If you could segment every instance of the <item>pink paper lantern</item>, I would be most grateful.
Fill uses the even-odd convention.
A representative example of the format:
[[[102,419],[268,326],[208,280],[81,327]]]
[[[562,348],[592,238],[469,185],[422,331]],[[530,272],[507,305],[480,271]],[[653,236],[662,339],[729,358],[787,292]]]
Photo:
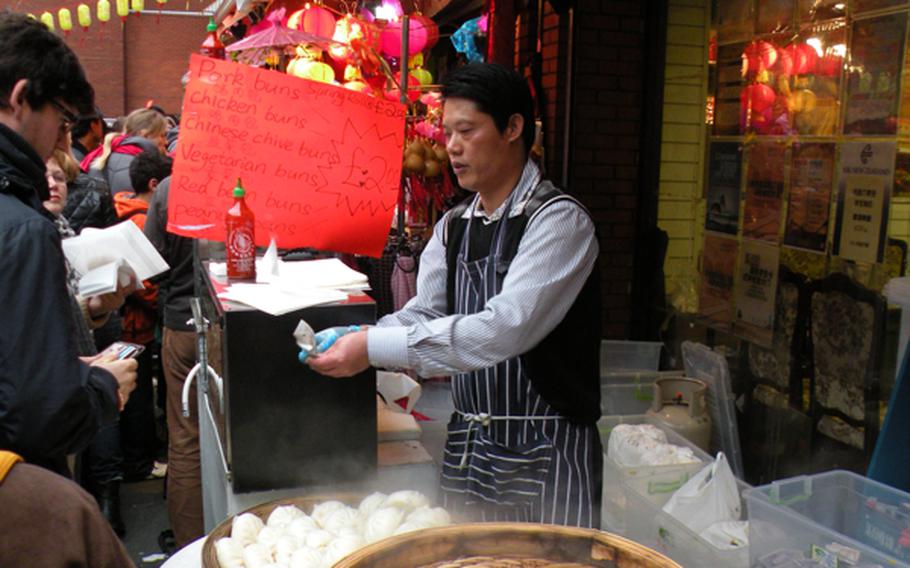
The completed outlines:
[[[289,18],[288,23],[288,27],[304,31],[311,34],[327,38],[331,38],[335,31],[336,20],[332,12],[321,6],[316,5],[309,8],[305,8],[293,13]]]
[[[400,21],[393,22],[389,22],[382,32],[381,37],[381,49],[384,54],[390,57],[401,58],[402,25]],[[420,52],[426,47],[428,38],[428,31],[422,22],[417,21],[413,19],[409,19],[409,34],[408,55],[414,55]]]

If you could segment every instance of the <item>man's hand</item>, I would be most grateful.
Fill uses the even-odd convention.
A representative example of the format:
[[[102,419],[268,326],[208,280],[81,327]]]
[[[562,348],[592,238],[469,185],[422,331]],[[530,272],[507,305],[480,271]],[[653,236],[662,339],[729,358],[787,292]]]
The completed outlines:
[[[349,377],[357,374],[370,367],[368,356],[366,331],[350,332],[340,338],[329,350],[316,356],[310,356],[307,361],[311,368],[321,374],[332,377]]]
[[[99,318],[111,312],[120,308],[124,303],[126,297],[134,292],[137,288],[136,279],[131,279],[130,283],[125,286],[119,286],[117,291],[99,295],[87,298],[87,308],[90,316],[94,319]]]
[[[136,385],[138,362],[134,359],[112,360],[105,358],[98,358],[91,365],[100,367],[106,370],[112,374],[118,383],[119,409],[121,412],[128,399],[131,392],[135,389]]]

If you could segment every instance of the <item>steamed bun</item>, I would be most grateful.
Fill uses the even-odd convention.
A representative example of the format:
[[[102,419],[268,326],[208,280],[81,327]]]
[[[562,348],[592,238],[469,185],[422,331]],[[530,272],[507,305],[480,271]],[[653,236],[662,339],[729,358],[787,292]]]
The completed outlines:
[[[234,517],[232,524],[231,537],[239,541],[244,547],[255,542],[260,531],[263,528],[264,524],[258,516],[250,513],[245,513]]]

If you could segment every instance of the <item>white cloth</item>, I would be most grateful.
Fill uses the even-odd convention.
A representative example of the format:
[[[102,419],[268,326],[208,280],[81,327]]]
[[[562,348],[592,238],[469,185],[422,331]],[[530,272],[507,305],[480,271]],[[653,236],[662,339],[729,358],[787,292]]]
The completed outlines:
[[[368,330],[368,350],[370,363],[378,368],[413,369],[421,376],[442,376],[486,368],[526,352],[535,346],[562,321],[590,274],[599,252],[593,224],[588,214],[570,199],[563,199],[552,204],[530,219],[499,294],[488,301],[482,312],[466,315],[447,315],[447,262],[443,236],[448,218],[447,214],[436,224],[432,237],[421,256],[417,282],[417,294],[402,310],[386,316]],[[508,215],[513,216],[521,214],[526,203],[525,198],[540,180],[540,171],[529,160],[515,189],[522,198],[516,199]],[[476,212],[486,222],[493,222],[503,215],[502,207],[488,217],[483,213],[475,196]]]
[[[206,537],[203,536],[185,546],[164,562],[161,568],[202,568],[202,552]]]

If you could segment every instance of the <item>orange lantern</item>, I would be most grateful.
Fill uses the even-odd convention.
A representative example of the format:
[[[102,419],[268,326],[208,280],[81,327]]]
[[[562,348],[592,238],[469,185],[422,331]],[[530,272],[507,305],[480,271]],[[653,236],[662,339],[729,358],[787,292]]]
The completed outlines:
[[[308,3],[306,7],[293,13],[288,20],[288,28],[301,30],[314,35],[329,38],[334,37],[336,22],[335,17],[330,11],[323,7],[318,5],[310,7]]]

